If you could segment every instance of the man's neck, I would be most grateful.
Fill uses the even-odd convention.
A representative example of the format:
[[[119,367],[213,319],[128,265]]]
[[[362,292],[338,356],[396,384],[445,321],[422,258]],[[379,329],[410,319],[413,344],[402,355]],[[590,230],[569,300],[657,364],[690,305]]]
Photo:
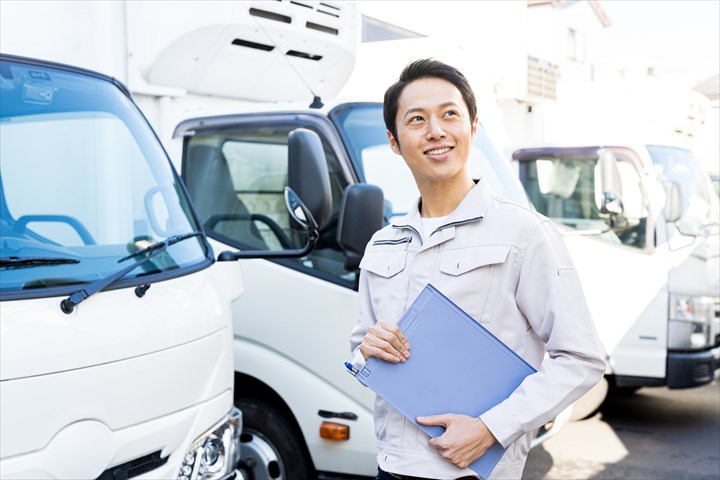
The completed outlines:
[[[462,177],[450,182],[427,184],[420,187],[421,199],[421,205],[420,212],[422,217],[437,217],[446,216],[453,212],[462,200],[475,185],[475,182],[469,177]]]

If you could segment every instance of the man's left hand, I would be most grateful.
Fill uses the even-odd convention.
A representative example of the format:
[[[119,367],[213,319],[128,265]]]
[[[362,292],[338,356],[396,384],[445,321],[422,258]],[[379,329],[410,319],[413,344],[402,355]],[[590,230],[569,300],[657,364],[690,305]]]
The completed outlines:
[[[440,436],[430,440],[429,445],[449,461],[460,468],[465,468],[477,460],[497,441],[481,419],[457,414],[444,414],[421,417],[417,417],[418,423],[429,426],[433,425],[445,427],[445,432]]]

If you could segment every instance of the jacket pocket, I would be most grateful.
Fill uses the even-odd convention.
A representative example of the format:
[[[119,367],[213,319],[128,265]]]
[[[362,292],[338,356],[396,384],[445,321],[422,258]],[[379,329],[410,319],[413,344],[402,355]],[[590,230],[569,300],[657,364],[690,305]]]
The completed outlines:
[[[368,285],[370,297],[375,315],[378,320],[398,322],[404,311],[407,300],[407,273],[406,264],[408,253],[403,245],[396,247],[385,247],[381,249],[367,249],[359,267],[367,272]]]
[[[403,247],[402,250],[398,249],[379,251],[367,251],[363,257],[360,264],[360,268],[384,278],[390,278],[396,275],[404,269],[406,264],[407,252]]]
[[[507,245],[493,246],[475,246],[443,251],[440,255],[439,268],[441,272],[438,284],[438,288],[469,315],[479,323],[491,323],[495,303],[503,288],[502,281],[503,277],[502,270],[511,248]]]
[[[441,253],[440,268],[441,272],[449,275],[456,276],[462,275],[478,268],[501,263],[504,263],[510,250],[510,246],[501,245],[497,246],[483,246],[463,248],[445,251]]]

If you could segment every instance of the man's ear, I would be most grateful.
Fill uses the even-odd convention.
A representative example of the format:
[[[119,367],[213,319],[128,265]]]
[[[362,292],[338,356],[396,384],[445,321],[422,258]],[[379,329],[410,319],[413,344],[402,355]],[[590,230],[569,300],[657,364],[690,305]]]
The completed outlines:
[[[388,130],[386,131],[391,148],[393,152],[399,155],[401,155],[400,148],[398,143],[395,139],[392,133]]]
[[[476,116],[472,123],[471,131],[473,136],[473,137],[477,134],[477,130],[479,121],[479,117],[477,116]]]

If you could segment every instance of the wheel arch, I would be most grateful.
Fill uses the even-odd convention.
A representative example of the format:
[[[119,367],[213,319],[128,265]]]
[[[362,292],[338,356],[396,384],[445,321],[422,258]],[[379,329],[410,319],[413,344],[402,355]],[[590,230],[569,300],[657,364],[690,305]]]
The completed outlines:
[[[314,462],[301,428],[295,416],[290,408],[280,395],[268,385],[255,377],[236,371],[234,377],[234,397],[235,401],[256,399],[263,400],[272,404],[282,412],[290,423],[294,433],[298,438],[302,439],[303,452],[315,468]]]

